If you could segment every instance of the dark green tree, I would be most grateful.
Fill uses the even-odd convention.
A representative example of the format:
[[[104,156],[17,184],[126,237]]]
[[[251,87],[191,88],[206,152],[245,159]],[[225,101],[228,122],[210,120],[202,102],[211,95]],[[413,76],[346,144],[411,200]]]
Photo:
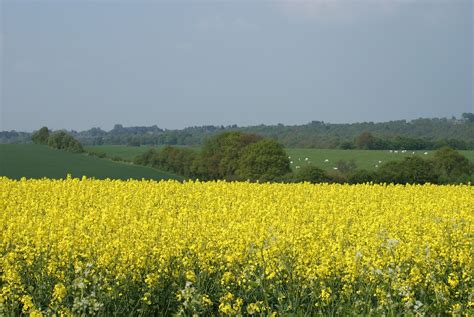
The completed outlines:
[[[357,148],[360,149],[367,150],[374,149],[376,144],[376,139],[371,133],[367,132],[364,132],[358,136],[355,142]]]
[[[48,146],[57,149],[61,149],[70,152],[76,153],[80,153],[84,152],[84,150],[80,142],[75,139],[70,135],[63,131],[59,131],[54,133],[49,136],[48,141]]]
[[[356,170],[352,172],[349,174],[347,179],[348,183],[353,184],[359,184],[372,182],[376,182],[378,179],[376,172],[370,171],[363,169],[359,169],[361,170]]]
[[[39,144],[46,144],[48,143],[48,139],[50,135],[49,129],[46,127],[42,127],[42,128],[35,132],[33,134],[31,138],[34,143]]]
[[[261,137],[254,134],[246,134],[239,132],[225,132],[206,140],[203,145],[198,166],[199,174],[208,179],[235,179],[236,171],[239,167],[240,158],[245,147],[262,139]]]
[[[459,182],[463,182],[469,179],[471,172],[471,168],[469,160],[457,151],[449,147],[443,147],[435,152],[433,160],[436,168],[439,173],[441,178],[441,182],[446,183]]]
[[[439,176],[435,171],[434,162],[417,157],[408,157],[401,161],[391,161],[384,164],[378,169],[377,177],[380,182],[402,184],[413,184],[436,183],[439,181]]]
[[[271,139],[264,139],[249,145],[244,149],[239,161],[239,167],[236,172],[237,176],[241,179],[259,180],[264,181],[269,181],[282,176],[290,172],[290,166],[288,156],[283,147],[275,141]]]
[[[474,113],[462,113],[462,118],[466,121],[472,123],[474,123]]]
[[[319,183],[328,182],[331,180],[328,176],[325,172],[325,171],[317,167],[309,165],[306,165],[296,172],[294,177],[296,182],[304,182],[304,181],[312,183]]]

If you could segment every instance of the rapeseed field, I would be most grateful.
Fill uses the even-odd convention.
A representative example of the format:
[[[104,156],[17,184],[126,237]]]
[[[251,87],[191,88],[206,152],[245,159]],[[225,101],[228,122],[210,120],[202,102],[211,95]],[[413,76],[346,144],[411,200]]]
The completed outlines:
[[[58,316],[63,315],[286,315],[446,315],[470,315],[474,307],[473,280],[474,187],[465,185],[448,186],[414,185],[261,184],[241,182],[199,182],[73,179],[57,180],[13,180],[0,177],[0,315]]]

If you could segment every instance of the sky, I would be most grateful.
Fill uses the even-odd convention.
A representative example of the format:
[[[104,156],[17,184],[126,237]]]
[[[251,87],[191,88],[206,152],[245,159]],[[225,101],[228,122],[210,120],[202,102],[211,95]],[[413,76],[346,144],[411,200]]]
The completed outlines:
[[[67,0],[45,1],[0,0],[0,130],[33,131],[44,125],[52,129],[83,130],[98,126],[109,131],[117,122],[126,126],[147,126],[155,124],[162,128],[177,129],[189,126],[212,125],[304,124],[313,120],[337,123],[459,116],[464,112],[474,112],[473,61],[473,0],[341,0],[275,1],[123,1],[101,0],[79,1]]]

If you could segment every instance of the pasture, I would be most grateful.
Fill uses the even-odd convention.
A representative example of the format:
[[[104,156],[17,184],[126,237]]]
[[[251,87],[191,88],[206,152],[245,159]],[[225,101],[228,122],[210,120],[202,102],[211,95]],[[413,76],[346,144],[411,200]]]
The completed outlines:
[[[90,156],[86,154],[74,154],[59,150],[52,149],[45,146],[32,144],[0,144],[0,176],[6,176],[10,178],[17,179],[22,177],[31,178],[41,178],[45,177],[58,179],[66,177],[68,173],[76,177],[86,176],[101,179],[111,178],[112,179],[152,179],[156,180],[167,179],[182,179],[182,177],[173,174],[142,166],[138,166],[127,163],[119,162],[115,162]]]
[[[305,165],[310,164],[326,170],[330,170],[334,168],[338,160],[343,160],[347,161],[354,160],[358,168],[362,169],[373,170],[382,164],[389,161],[400,160],[406,157],[415,156],[419,156],[423,158],[432,158],[435,151],[431,150],[406,151],[406,152],[399,151],[379,150],[349,150],[327,149],[291,149],[287,148],[286,150],[291,158],[292,163],[291,165],[293,169],[297,166],[303,167]],[[474,151],[458,151],[463,155],[467,157],[470,161],[474,161]]]

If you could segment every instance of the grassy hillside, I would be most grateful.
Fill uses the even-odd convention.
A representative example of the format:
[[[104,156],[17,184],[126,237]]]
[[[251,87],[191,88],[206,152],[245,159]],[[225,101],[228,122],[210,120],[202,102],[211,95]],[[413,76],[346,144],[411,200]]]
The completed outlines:
[[[293,168],[307,164],[312,164],[326,170],[331,170],[335,165],[338,160],[344,160],[348,161],[353,159],[356,163],[358,168],[368,169],[369,170],[376,169],[376,165],[380,165],[379,161],[385,162],[395,160],[400,160],[405,157],[412,156],[412,151],[407,151],[403,153],[400,151],[396,152],[369,150],[340,150],[318,149],[289,149],[288,147],[287,152],[293,162],[292,167]],[[118,156],[123,158],[132,160],[135,156],[143,153],[150,148],[146,146],[136,147],[132,147],[117,145],[105,145],[103,146],[93,146],[85,148],[89,151],[100,153],[105,153],[109,157]],[[414,151],[415,155],[419,155],[424,158],[432,157],[434,151]],[[459,151],[465,156],[472,161],[474,161],[474,151]],[[428,152],[427,156],[423,152]],[[161,148],[162,146],[157,147],[157,149]],[[328,162],[324,161],[328,158]]]
[[[77,177],[87,176],[102,179],[108,178],[115,179],[127,179],[131,178],[138,179],[142,178],[159,180],[162,179],[182,179],[180,176],[146,167],[133,165],[126,163],[116,162],[89,156],[85,154],[74,154],[59,150],[51,149],[45,146],[30,144],[0,144],[0,176],[4,176],[17,179],[22,177],[33,178],[40,178],[44,177],[53,178],[63,178],[68,174]]]
[[[398,160],[415,155],[420,156],[424,158],[428,158],[432,157],[435,151],[407,151],[404,153],[400,151],[396,152],[391,152],[387,150],[339,150],[317,149],[285,149],[293,162],[292,167],[303,166],[306,164],[311,164],[329,171],[334,168],[338,160],[354,160],[358,168],[370,170],[376,169],[376,166],[389,161]],[[472,161],[474,161],[474,151],[459,151],[465,156]],[[424,155],[425,152],[429,154]]]

